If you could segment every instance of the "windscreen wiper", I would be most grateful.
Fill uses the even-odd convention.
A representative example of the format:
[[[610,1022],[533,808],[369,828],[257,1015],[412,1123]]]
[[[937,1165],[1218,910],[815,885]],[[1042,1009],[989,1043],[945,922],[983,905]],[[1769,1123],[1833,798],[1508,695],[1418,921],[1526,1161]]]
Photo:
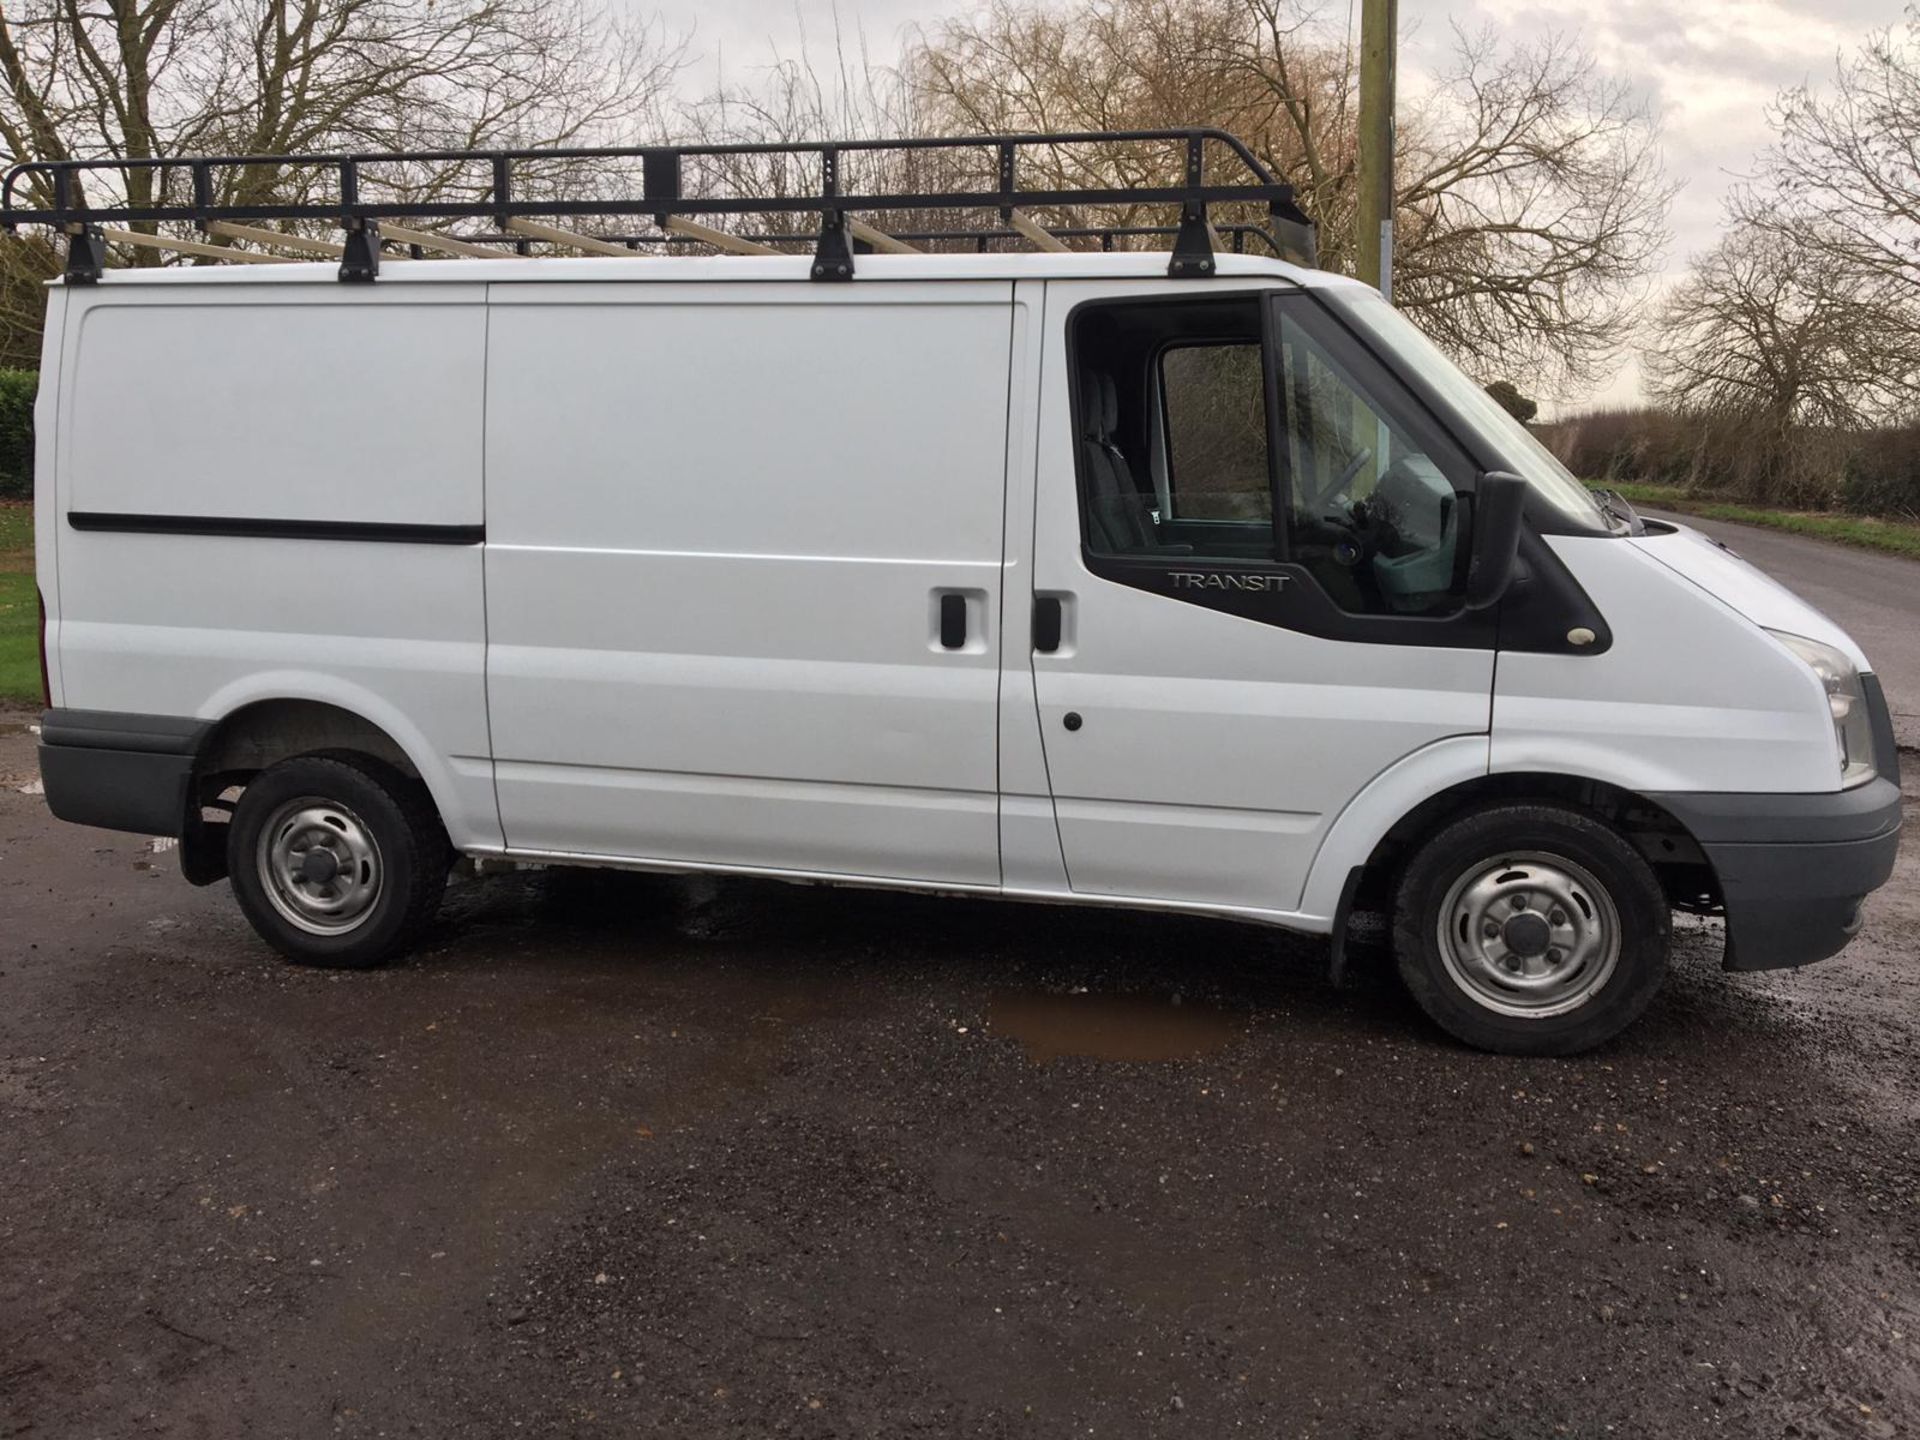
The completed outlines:
[[[1645,524],[1627,499],[1616,490],[1605,488],[1596,488],[1593,492],[1602,510],[1609,518],[1623,526],[1629,535],[1645,535]]]

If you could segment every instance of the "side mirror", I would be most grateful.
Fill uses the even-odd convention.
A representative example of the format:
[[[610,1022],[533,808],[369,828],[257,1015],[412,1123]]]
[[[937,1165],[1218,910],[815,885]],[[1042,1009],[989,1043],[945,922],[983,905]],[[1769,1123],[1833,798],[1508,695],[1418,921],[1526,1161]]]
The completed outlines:
[[[1472,500],[1472,525],[1471,548],[1466,580],[1465,607],[1473,611],[1496,604],[1505,594],[1514,576],[1528,482],[1513,474],[1495,471],[1482,474]]]

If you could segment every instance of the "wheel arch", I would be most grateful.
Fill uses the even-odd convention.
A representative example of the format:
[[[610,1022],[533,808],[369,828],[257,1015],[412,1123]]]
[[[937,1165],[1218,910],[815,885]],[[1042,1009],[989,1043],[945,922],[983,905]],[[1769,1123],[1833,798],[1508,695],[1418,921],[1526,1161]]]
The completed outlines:
[[[1556,803],[1613,825],[1653,868],[1672,908],[1714,914],[1722,907],[1719,885],[1710,861],[1688,828],[1668,809],[1638,792],[1595,778],[1540,770],[1481,775],[1448,785],[1414,804],[1380,834],[1357,864],[1357,878],[1349,871],[1349,909],[1378,910],[1388,906],[1392,887],[1404,863],[1428,838],[1461,814],[1495,803]]]
[[[416,780],[424,779],[419,767],[405,749],[387,730],[360,714],[329,701],[284,697],[251,701],[220,719],[202,744],[195,773],[211,782],[224,777],[250,775],[291,756],[322,750],[351,750],[375,756]]]
[[[378,760],[423,786],[440,816],[449,815],[447,777],[428,759],[434,753],[421,736],[399,716],[382,713],[379,718],[331,699],[296,693],[267,694],[250,697],[224,710],[197,751],[182,837],[182,870],[196,883],[209,883],[225,875],[225,830],[220,813],[230,809],[222,797],[271,765],[297,755],[327,751],[353,752]]]
[[[1674,815],[1639,792],[1600,777],[1540,769],[1491,772],[1488,735],[1452,736],[1420,747],[1380,772],[1347,803],[1320,844],[1300,899],[1301,912],[1332,917],[1336,943],[1351,912],[1378,909],[1405,855],[1450,819],[1474,806],[1499,801],[1537,801],[1564,804],[1623,828],[1656,870],[1676,909],[1718,914],[1721,902],[1718,880],[1694,837]]]

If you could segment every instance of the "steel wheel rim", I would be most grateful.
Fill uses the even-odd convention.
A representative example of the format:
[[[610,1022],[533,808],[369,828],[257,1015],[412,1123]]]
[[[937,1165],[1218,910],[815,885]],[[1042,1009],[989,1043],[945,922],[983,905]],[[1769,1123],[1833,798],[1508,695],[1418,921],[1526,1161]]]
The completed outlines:
[[[350,932],[366,922],[381,894],[383,867],[379,848],[370,830],[351,809],[334,801],[310,796],[290,800],[277,807],[263,828],[256,855],[257,869],[268,898],[281,918],[310,935],[335,936]]]
[[[1588,1002],[1609,981],[1619,962],[1621,938],[1617,906],[1591,873],[1566,857],[1546,852],[1512,852],[1469,866],[1451,886],[1440,910],[1438,936],[1442,960],[1450,977],[1465,996],[1484,1008],[1508,1017],[1543,1019],[1567,1013]]]

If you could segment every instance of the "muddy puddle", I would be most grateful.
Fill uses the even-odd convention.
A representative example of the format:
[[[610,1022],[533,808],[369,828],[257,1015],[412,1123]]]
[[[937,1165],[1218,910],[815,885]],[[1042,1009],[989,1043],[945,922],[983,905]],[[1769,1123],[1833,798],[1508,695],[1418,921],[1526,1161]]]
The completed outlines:
[[[1166,1061],[1191,1059],[1224,1049],[1245,1033],[1245,1015],[1173,996],[1017,991],[1001,991],[991,996],[988,1019],[991,1031],[1020,1040],[1031,1060],[1040,1065],[1067,1056],[1117,1061]]]

